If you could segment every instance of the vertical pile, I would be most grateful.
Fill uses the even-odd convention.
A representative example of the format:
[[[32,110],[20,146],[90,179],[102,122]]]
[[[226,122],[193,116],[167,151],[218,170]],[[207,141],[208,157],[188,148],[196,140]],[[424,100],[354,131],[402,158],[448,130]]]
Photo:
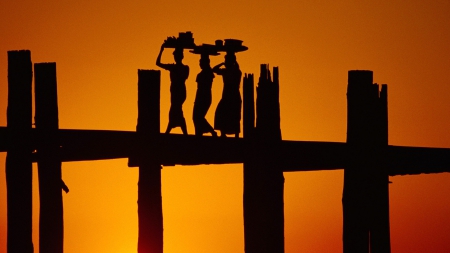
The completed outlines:
[[[348,105],[347,140],[349,151],[348,161],[344,173],[343,208],[344,228],[343,239],[344,253],[355,252],[390,252],[389,217],[388,175],[385,163],[386,151],[388,143],[387,120],[387,86],[383,85],[380,93],[378,84],[373,84],[373,71],[355,70],[349,71],[347,97]]]
[[[283,201],[284,181],[283,172],[279,165],[278,152],[281,141],[279,97],[278,69],[274,68],[273,81],[267,65],[261,65],[261,75],[258,82],[256,107],[257,115],[255,128],[250,128],[254,121],[250,106],[248,112],[245,106],[252,97],[248,91],[253,88],[253,78],[244,78],[244,124],[244,129],[247,148],[244,166],[244,223],[245,253],[284,252],[284,205]]]
[[[58,127],[57,81],[56,76],[56,63],[38,63],[34,65],[35,71],[35,123],[39,136],[37,149],[40,202],[39,243],[40,252],[59,253],[63,253],[63,234],[64,230],[63,221],[63,212],[62,187],[64,184],[62,180],[61,165],[59,154]]]
[[[32,122],[32,71],[31,52],[27,50],[19,51],[8,51],[8,94],[7,125],[11,145],[7,153],[6,162],[7,204],[7,232],[8,236],[7,241],[7,249],[9,253],[29,253],[33,252],[32,236],[32,169],[30,141]]]
[[[137,131],[139,147],[138,155],[139,169],[138,196],[138,253],[163,253],[163,223],[161,185],[161,167],[156,154],[157,141],[160,131],[160,71],[152,70],[138,70],[138,116]]]

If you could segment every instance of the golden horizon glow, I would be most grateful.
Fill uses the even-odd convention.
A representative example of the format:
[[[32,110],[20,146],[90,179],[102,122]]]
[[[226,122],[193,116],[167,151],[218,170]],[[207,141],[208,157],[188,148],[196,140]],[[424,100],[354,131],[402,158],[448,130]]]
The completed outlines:
[[[93,1],[81,0],[76,2],[19,0],[0,2],[0,126],[6,126],[7,88],[7,50],[30,49],[33,62],[57,62],[59,128],[135,130],[137,114],[137,69],[157,69],[155,62],[161,44],[166,37],[192,30],[196,43],[212,43],[217,39],[234,38],[243,40],[250,50],[236,55],[242,71],[259,77],[259,64],[266,63],[280,68],[281,125],[284,140],[346,141],[346,96],[347,70],[368,69],[374,71],[374,83],[388,83],[389,124],[389,145],[450,147],[450,119],[448,115],[450,108],[448,76],[450,65],[450,2],[445,0],[427,1],[295,1],[270,2],[249,0],[220,2],[200,0],[190,1]],[[164,249],[166,253],[187,252],[244,252],[242,201],[242,165],[185,166],[166,167],[162,170],[164,230]],[[63,195],[65,224],[65,252],[137,252],[137,169],[128,167],[125,159],[106,161],[63,163],[63,179],[71,190]],[[342,171],[285,173],[285,231],[286,253],[307,252],[342,252],[342,212],[341,203],[343,176]],[[390,196],[392,253],[449,252],[450,202],[449,173],[429,175],[391,177]],[[184,63],[190,66],[190,75],[187,81],[187,99],[183,107],[189,133],[193,133],[192,110],[196,87],[195,78],[199,71],[198,56],[185,52]],[[6,183],[4,172],[0,174],[0,253],[6,252]],[[169,106],[169,74],[162,70],[161,95],[161,130],[166,128]],[[35,172],[34,179],[33,235],[35,252],[38,252],[38,201],[37,176]],[[213,85],[213,101],[207,116],[208,122],[213,122],[214,112],[222,93],[222,79],[216,76]],[[162,62],[172,62],[172,53],[166,50]],[[224,56],[211,57],[211,65],[220,63]],[[0,168],[4,169],[6,153],[0,153]]]

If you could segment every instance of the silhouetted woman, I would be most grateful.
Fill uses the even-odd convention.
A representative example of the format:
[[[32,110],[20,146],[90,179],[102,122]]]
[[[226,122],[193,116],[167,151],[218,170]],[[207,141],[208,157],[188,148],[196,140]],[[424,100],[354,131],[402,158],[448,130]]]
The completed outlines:
[[[197,76],[196,81],[198,85],[194,104],[193,115],[193,120],[195,128],[195,135],[201,136],[205,133],[211,133],[212,136],[217,136],[217,134],[212,127],[205,118],[206,114],[209,109],[212,100],[211,89],[213,80],[215,76],[211,67],[210,62],[209,55],[218,55],[218,53],[213,50],[208,50],[208,46],[202,46],[204,47],[199,47],[195,50],[190,52],[201,54],[200,64],[201,72]]]
[[[161,49],[156,61],[157,66],[169,71],[170,73],[171,87],[170,85],[171,99],[171,105],[169,113],[169,122],[165,133],[168,134],[175,127],[181,127],[183,134],[187,135],[187,131],[186,124],[182,109],[182,105],[186,99],[186,89],[185,82],[188,77],[189,73],[189,67],[183,64],[182,61],[184,57],[182,47],[176,47],[173,53],[175,64],[161,64],[161,56],[164,49],[164,43],[161,47]]]
[[[240,87],[240,82],[242,74],[237,63],[235,54],[228,52],[225,56],[225,62],[218,65],[213,68],[214,73],[222,76],[224,85],[223,90],[222,97],[217,107],[215,114],[214,129],[221,131],[221,137],[226,137],[226,134],[235,134],[236,139],[239,135],[240,131],[241,107],[242,102],[239,89]],[[220,67],[224,66],[224,68]]]

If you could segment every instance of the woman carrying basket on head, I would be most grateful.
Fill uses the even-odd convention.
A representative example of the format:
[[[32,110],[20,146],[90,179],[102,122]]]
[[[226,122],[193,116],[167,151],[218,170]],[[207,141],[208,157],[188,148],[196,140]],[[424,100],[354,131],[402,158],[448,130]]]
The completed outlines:
[[[201,71],[197,76],[196,81],[198,85],[194,104],[193,115],[193,120],[195,128],[195,136],[201,136],[205,133],[211,133],[212,136],[216,137],[217,135],[212,126],[208,122],[205,117],[210,107],[212,100],[212,96],[211,92],[212,84],[214,77],[215,77],[212,69],[210,65],[209,55],[219,55],[216,50],[214,45],[205,44],[198,46],[193,50],[189,52],[201,55],[200,61],[200,65]]]
[[[162,46],[156,61],[157,66],[169,71],[170,73],[171,87],[170,85],[171,99],[171,105],[169,113],[169,122],[165,133],[168,134],[173,129],[171,128],[180,127],[184,135],[187,135],[187,131],[185,119],[183,113],[182,106],[186,99],[186,87],[185,82],[189,75],[189,67],[181,62],[184,58],[183,49],[187,48],[186,43],[182,39],[180,32],[180,37],[176,39],[174,38],[170,38],[173,43],[169,46],[175,48],[173,53],[175,64],[165,64],[161,63],[161,57],[165,47],[169,45],[169,40],[165,42]],[[192,40],[192,34],[188,33],[190,34]],[[193,45],[193,39],[192,42]]]

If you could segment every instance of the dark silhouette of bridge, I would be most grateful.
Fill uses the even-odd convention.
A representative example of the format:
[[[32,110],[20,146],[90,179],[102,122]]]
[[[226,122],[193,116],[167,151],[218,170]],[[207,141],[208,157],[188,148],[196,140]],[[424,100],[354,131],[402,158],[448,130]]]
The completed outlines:
[[[412,174],[450,172],[450,149],[394,146],[388,144],[387,85],[373,84],[373,73],[369,71],[349,71],[347,96],[348,102],[347,142],[282,141],[280,125],[278,68],[268,69],[268,65],[261,65],[261,72],[256,89],[256,100],[253,74],[246,74],[243,80],[243,138],[220,138],[160,133],[160,72],[153,70],[138,70],[138,118],[136,131],[72,130],[58,128],[56,63],[34,63],[35,97],[35,128],[32,127],[32,91],[33,69],[30,50],[8,51],[8,94],[7,127],[0,127],[0,152],[7,152],[6,169],[7,191],[8,232],[7,245],[8,253],[22,253],[33,252],[32,235],[32,195],[31,164],[36,161],[38,166],[40,202],[40,253],[63,253],[63,219],[61,162],[124,158],[129,158],[129,167],[139,167],[138,200],[139,233],[138,253],[163,251],[163,224],[161,198],[161,165],[186,165],[244,163],[244,221],[245,253],[284,252],[284,212],[283,193],[284,183],[283,172],[344,169],[343,210],[343,253],[360,252],[390,252],[389,205],[389,176]]]

